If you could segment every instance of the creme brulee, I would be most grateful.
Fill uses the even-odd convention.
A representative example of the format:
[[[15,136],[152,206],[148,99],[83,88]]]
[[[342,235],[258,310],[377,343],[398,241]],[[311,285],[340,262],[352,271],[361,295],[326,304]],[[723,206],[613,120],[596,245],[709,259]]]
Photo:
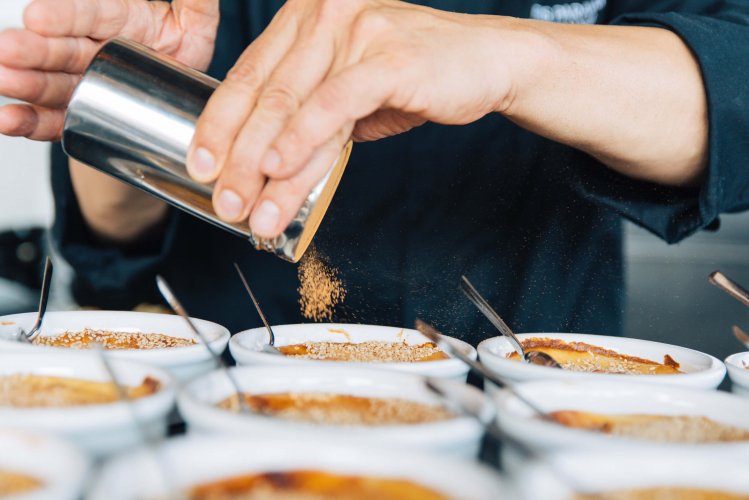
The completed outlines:
[[[587,494],[579,494],[574,497],[574,500],[749,500],[749,494],[740,494],[722,491],[691,488],[663,487],[626,490],[620,490],[607,492]]]
[[[540,351],[549,355],[560,364],[563,369],[580,372],[623,374],[652,375],[676,374],[683,373],[679,370],[680,366],[670,355],[665,355],[663,363],[619,353],[616,351],[581,342],[568,342],[558,339],[533,337],[521,341],[524,350]],[[514,360],[519,360],[519,356],[515,351],[506,356]]]
[[[411,362],[422,362],[448,359],[448,356],[433,343],[429,342],[423,344],[413,345],[401,342],[364,341],[359,343],[341,342],[308,342],[300,344],[294,344],[278,347],[279,351],[286,356],[298,358],[335,361],[386,363]]]
[[[693,443],[709,443],[745,441],[749,440],[749,430],[720,423],[703,416],[672,416],[635,414],[613,415],[566,410],[551,412],[552,417],[560,424],[573,428],[594,431],[619,436],[662,442]]]
[[[9,406],[17,408],[52,408],[113,403],[120,399],[117,388],[113,383],[74,378],[19,374],[0,377],[0,406]],[[160,382],[147,376],[137,387],[125,386],[129,399],[136,399],[153,394],[159,390]]]
[[[99,343],[104,349],[111,350],[136,349],[143,350],[190,346],[197,343],[195,339],[176,337],[158,333],[123,332],[104,330],[96,330],[87,328],[77,332],[66,332],[53,336],[39,336],[33,340],[33,344],[57,347],[65,347],[75,349],[85,349]]]
[[[349,500],[355,499],[400,500],[446,500],[447,497],[433,490],[407,480],[364,476],[341,475],[327,472],[303,471],[270,472],[233,477],[193,487],[187,493],[188,500],[226,500],[231,499],[254,500]]]
[[[31,493],[41,488],[43,484],[40,480],[32,476],[26,474],[0,469],[0,498]]]
[[[454,418],[453,414],[441,407],[398,398],[371,398],[337,394],[315,393],[277,393],[273,394],[244,395],[244,399],[251,410],[260,414],[285,419],[319,424],[373,426],[402,425],[419,424],[440,421]],[[227,409],[237,409],[239,403],[235,395],[220,402],[219,407]]]

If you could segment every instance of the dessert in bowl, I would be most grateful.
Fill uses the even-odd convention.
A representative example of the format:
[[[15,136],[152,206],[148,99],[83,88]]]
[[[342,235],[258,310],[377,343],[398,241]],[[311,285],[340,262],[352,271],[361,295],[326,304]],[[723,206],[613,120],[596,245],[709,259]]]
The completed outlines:
[[[90,352],[9,352],[0,354],[0,422],[7,427],[42,431],[63,436],[94,456],[102,456],[117,452],[141,443],[143,429],[151,436],[165,435],[167,416],[174,405],[175,393],[173,378],[167,372],[158,368],[125,360],[111,359],[111,366],[121,387],[130,399],[130,403],[121,400],[120,389],[113,383],[99,356]],[[138,423],[133,420],[133,413],[137,415]]]
[[[526,333],[518,335],[526,350],[539,350],[547,353],[562,365],[562,370],[520,362],[517,355],[505,337],[496,337],[482,341],[478,347],[479,356],[483,364],[501,378],[510,382],[519,382],[552,378],[562,380],[599,380],[639,382],[653,384],[674,384],[703,389],[715,389],[725,377],[726,366],[715,357],[687,348],[645,340],[607,336],[569,333]]]
[[[452,413],[442,405],[442,401],[426,387],[423,378],[407,373],[332,365],[297,366],[292,370],[282,365],[271,365],[233,368],[231,373],[240,387],[247,407],[242,409],[233,387],[224,372],[216,371],[190,382],[180,392],[177,405],[191,432],[235,432],[258,437],[273,435],[303,438],[318,437],[332,442],[339,441],[410,450],[424,450],[471,457],[477,456],[483,432],[482,426],[472,419]],[[458,391],[482,413],[487,422],[495,415],[494,405],[481,391],[456,381],[439,379],[452,391]]]
[[[161,467],[153,467],[155,455],[147,450],[141,450],[118,457],[106,464],[97,478],[89,495],[90,500],[124,500],[165,497],[170,492],[179,492],[191,500],[206,500],[210,498],[282,498],[337,499],[376,498],[384,500],[468,498],[475,500],[498,500],[503,498],[503,485],[497,474],[473,462],[437,455],[374,448],[363,450],[361,446],[332,443],[322,440],[305,440],[290,436],[250,439],[243,435],[190,436],[169,440],[159,450],[158,457]],[[170,472],[166,481],[159,469]],[[218,496],[227,493],[228,487],[235,496]]]
[[[163,314],[117,311],[64,311],[46,313],[41,333],[30,346],[15,340],[19,327],[28,332],[36,319],[36,312],[0,317],[0,351],[23,350],[33,349],[37,350],[80,350],[89,348],[98,343],[110,353],[112,357],[146,363],[169,370],[181,382],[214,369],[214,365],[210,355],[180,316]],[[214,351],[223,352],[226,348],[230,335],[227,329],[217,324],[194,318],[195,324],[208,339]]]
[[[0,498],[23,500],[75,500],[81,497],[81,493],[89,472],[90,464],[88,458],[70,443],[51,436],[5,428],[0,428]]]
[[[725,360],[725,362],[731,382],[731,391],[739,396],[749,397],[749,352],[741,352],[728,356]]]
[[[641,450],[671,448],[735,451],[743,451],[749,455],[749,422],[745,419],[749,411],[749,401],[727,393],[697,390],[665,385],[648,385],[624,382],[547,380],[516,384],[513,389],[552,417],[553,421],[542,419],[516,396],[505,390],[495,394],[499,425],[513,440],[542,456],[560,450],[583,449],[611,449],[615,446],[638,446]],[[507,449],[508,455],[512,456],[512,450]]]
[[[231,354],[239,365],[283,364],[287,366],[314,366],[322,363],[352,366],[367,366],[415,373],[421,375],[466,380],[468,367],[458,360],[450,358],[416,330],[382,326],[347,324],[299,324],[272,326],[276,338],[275,346],[283,355],[264,352],[263,347],[269,341],[266,328],[251,329],[234,335],[229,344]],[[471,358],[476,359],[476,350],[468,344],[457,339],[451,339],[454,345]]]
[[[749,478],[745,473],[745,462],[747,455],[712,451],[678,450],[661,449],[655,452],[645,453],[635,447],[613,453],[603,450],[580,452],[563,452],[549,457],[544,461],[525,466],[515,477],[521,499],[528,500],[743,500],[749,498]]]

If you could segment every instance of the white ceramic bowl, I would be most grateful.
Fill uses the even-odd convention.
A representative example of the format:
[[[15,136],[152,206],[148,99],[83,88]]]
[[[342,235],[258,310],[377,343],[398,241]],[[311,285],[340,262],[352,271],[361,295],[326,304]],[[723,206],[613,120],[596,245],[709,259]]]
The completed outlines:
[[[725,364],[727,368],[732,384],[731,388],[732,392],[740,396],[749,397],[749,368],[749,352],[742,352],[728,356],[725,360]]]
[[[141,450],[118,457],[106,464],[94,483],[89,500],[130,500],[138,498],[156,498],[165,493],[160,469],[168,471],[171,490],[183,491],[193,486],[239,475],[275,471],[312,470],[343,474],[404,479],[444,493],[447,497],[476,500],[495,500],[502,497],[503,484],[497,474],[473,462],[438,455],[420,454],[400,450],[364,449],[360,446],[333,444],[318,440],[311,441],[299,440],[291,436],[280,436],[275,439],[249,440],[242,436],[229,434],[221,436],[191,436],[169,440],[158,455],[161,467],[154,467],[154,452]]]
[[[516,384],[513,388],[544,411],[573,410],[609,414],[637,414],[695,416],[703,416],[724,424],[749,430],[749,401],[727,393],[712,391],[704,391],[664,385],[649,385],[625,382],[548,380]],[[666,448],[734,450],[744,450],[749,456],[749,442],[698,444],[660,443],[644,440],[607,435],[601,433],[570,428],[541,420],[515,396],[507,391],[500,391],[496,396],[499,424],[506,433],[535,452],[543,455],[561,450],[580,449],[609,449],[613,446],[655,447],[659,450]]]
[[[217,408],[216,404],[235,393],[224,371],[215,371],[188,384],[181,390],[178,399],[179,409],[191,432],[235,432],[250,436],[285,436],[302,438],[317,437],[327,440],[341,440],[366,446],[378,446],[446,453],[469,457],[477,457],[483,432],[482,426],[471,418],[459,417],[445,421],[412,425],[360,426],[325,425],[293,421],[254,414],[241,414]],[[423,403],[439,405],[441,401],[425,386],[422,378],[411,374],[388,371],[334,366],[318,366],[301,366],[289,371],[287,366],[273,365],[234,368],[231,372],[243,392],[253,394],[284,393],[290,392],[329,393],[369,397],[399,398]],[[494,404],[480,391],[457,381],[439,380],[451,391],[458,391],[477,408],[481,408],[487,422],[491,420],[495,414]]]
[[[195,338],[185,320],[178,316],[163,314],[116,311],[66,311],[46,313],[41,335],[46,336],[56,336],[67,331],[74,332],[81,331],[86,328],[133,333],[158,333],[183,338]],[[133,349],[110,351],[112,357],[146,363],[169,370],[179,381],[184,381],[212,370],[214,366],[210,355],[202,344],[182,347],[143,350]],[[0,352],[23,349],[50,350],[68,350],[68,348],[60,348],[23,344],[13,340],[19,326],[26,331],[30,330],[36,318],[36,313],[28,313],[0,317]],[[194,323],[209,340],[212,348],[217,352],[223,352],[226,348],[230,335],[227,329],[217,324],[195,318]]]
[[[509,382],[520,382],[544,379],[575,380],[604,380],[614,382],[639,382],[653,384],[672,384],[702,389],[714,389],[722,382],[726,371],[725,365],[715,357],[690,349],[662,343],[637,339],[596,335],[565,333],[525,333],[517,335],[522,339],[537,337],[559,339],[569,342],[582,342],[616,351],[620,353],[639,357],[662,363],[665,355],[669,355],[682,366],[680,370],[686,373],[667,375],[633,375],[577,372],[522,363],[505,357],[514,351],[505,337],[495,337],[482,341],[478,347],[479,358],[484,365],[496,374]]]
[[[355,367],[365,366],[403,371],[429,376],[465,380],[468,372],[467,366],[457,359],[451,359],[423,362],[401,363],[364,363],[340,362],[300,359],[269,354],[261,351],[262,346],[267,342],[267,331],[263,328],[257,328],[238,333],[232,337],[229,346],[232,355],[239,365],[282,364],[289,366],[303,366],[318,365],[322,363],[333,363]],[[429,340],[415,330],[393,327],[351,324],[297,324],[272,326],[276,339],[276,346],[280,346],[303,343],[307,341],[320,342],[351,342],[355,343],[367,341],[404,342],[411,344],[423,344]],[[452,339],[455,345],[471,358],[476,360],[476,350],[468,344],[457,339]]]
[[[142,437],[139,426],[133,421],[133,411],[138,417],[140,423],[150,435],[165,435],[168,414],[174,405],[175,393],[173,378],[166,371],[150,366],[123,360],[111,360],[112,367],[120,383],[127,385],[138,385],[147,376],[159,381],[161,388],[155,394],[134,400],[131,407],[125,402],[57,408],[18,408],[0,405],[0,422],[6,427],[43,431],[65,437],[98,458],[142,443]],[[99,357],[92,352],[40,352],[30,353],[12,352],[0,354],[0,377],[15,374],[26,374],[67,377],[101,381],[111,381]]]
[[[749,455],[685,450],[663,450],[655,454],[633,448],[615,453],[608,451],[562,453],[550,458],[546,463],[537,463],[524,467],[514,479],[522,500],[572,500],[575,496],[574,489],[581,493],[598,493],[619,490],[665,487],[695,488],[727,492],[744,496],[749,495],[749,477],[746,473],[746,461]]]
[[[50,436],[3,428],[0,432],[0,470],[28,475],[40,481],[43,485],[38,489],[29,493],[1,497],[7,500],[73,500],[81,498],[81,493],[89,473],[90,465],[88,458],[70,443]]]

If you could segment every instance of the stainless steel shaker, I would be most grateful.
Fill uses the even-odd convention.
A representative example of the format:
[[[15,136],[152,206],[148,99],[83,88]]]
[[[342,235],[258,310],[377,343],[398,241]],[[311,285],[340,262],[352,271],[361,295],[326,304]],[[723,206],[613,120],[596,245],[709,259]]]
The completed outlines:
[[[115,39],[104,45],[85,72],[70,101],[63,128],[62,145],[69,156],[143,190],[191,214],[249,240],[256,248],[266,250],[288,261],[297,262],[308,247],[331,201],[349,158],[352,143],[346,146],[328,172],[309,195],[296,217],[280,236],[271,240],[254,237],[246,221],[234,224],[221,221],[214,212],[211,199],[213,187],[193,181],[186,172],[186,155],[194,133],[196,122],[211,95],[220,82],[137,43],[122,39]]]

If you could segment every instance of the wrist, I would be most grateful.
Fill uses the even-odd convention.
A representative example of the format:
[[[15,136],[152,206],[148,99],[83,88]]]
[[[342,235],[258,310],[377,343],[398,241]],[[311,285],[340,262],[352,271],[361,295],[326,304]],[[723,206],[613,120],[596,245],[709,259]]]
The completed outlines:
[[[494,111],[509,117],[522,113],[523,102],[529,99],[540,80],[551,78],[556,68],[564,65],[565,54],[558,42],[539,26],[539,22],[507,17],[492,16],[488,47],[490,51],[488,55],[494,73],[493,78],[497,81],[506,81],[494,98]]]

